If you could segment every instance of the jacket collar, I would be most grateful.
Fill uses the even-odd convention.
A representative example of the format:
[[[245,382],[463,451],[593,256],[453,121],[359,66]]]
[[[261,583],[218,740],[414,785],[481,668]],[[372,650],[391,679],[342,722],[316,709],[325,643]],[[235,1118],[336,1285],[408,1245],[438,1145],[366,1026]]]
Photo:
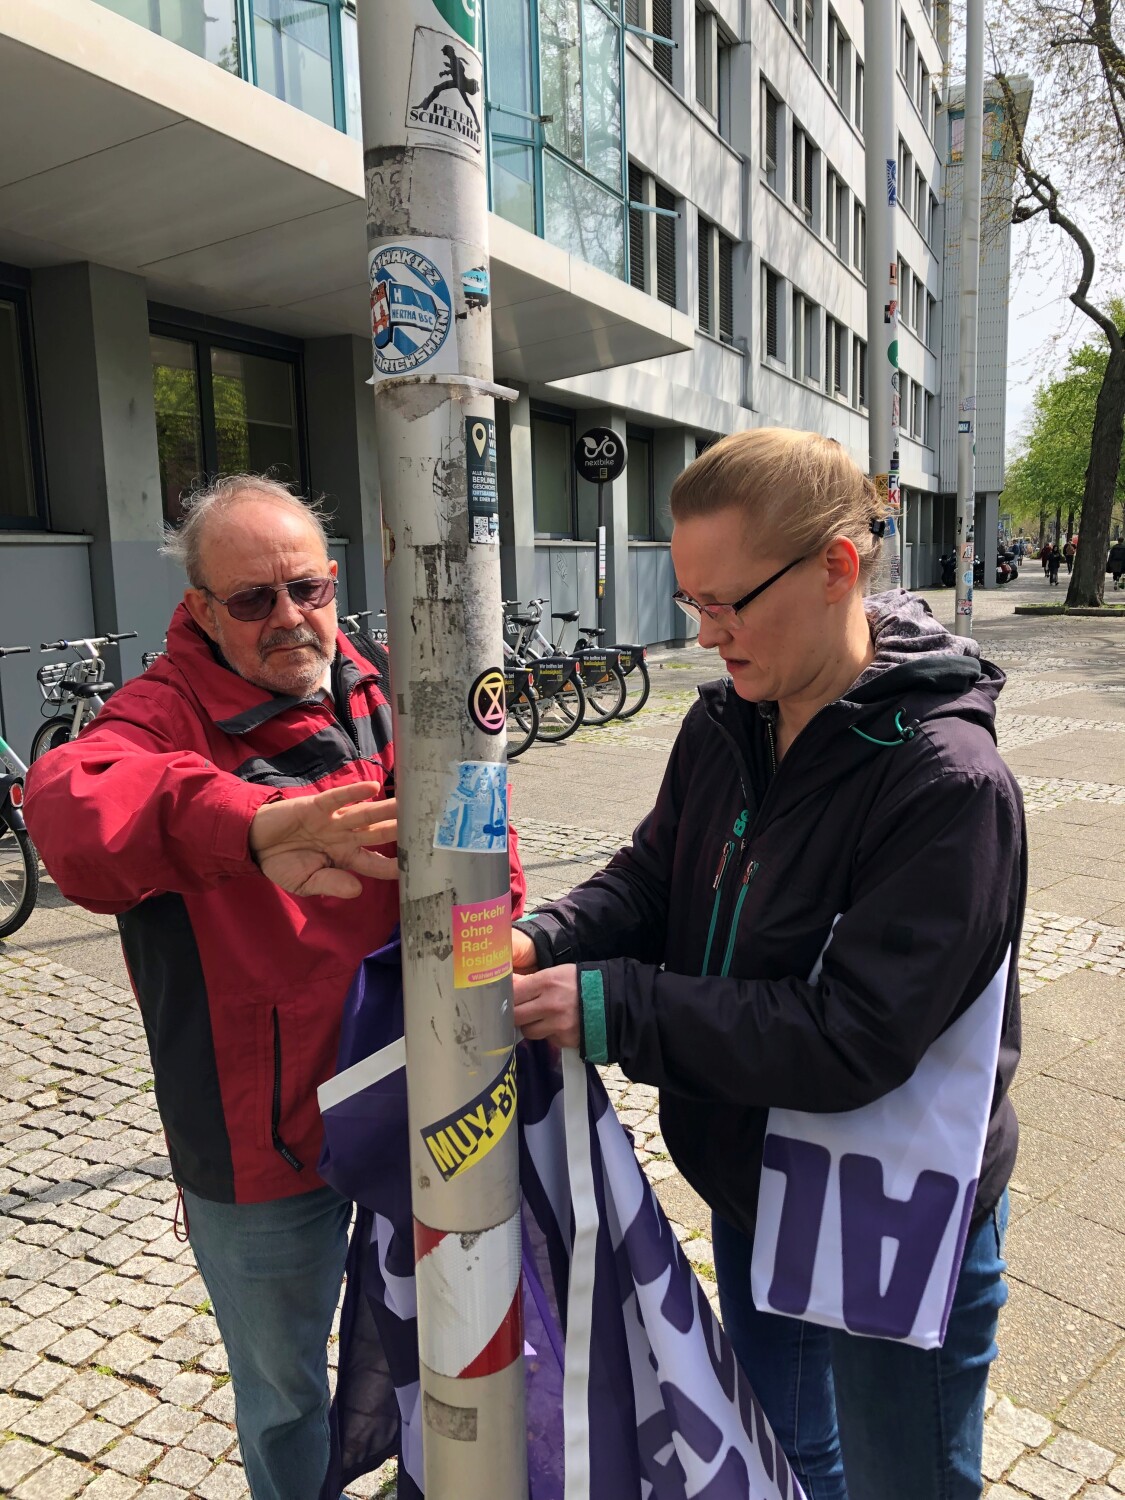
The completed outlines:
[[[233,735],[243,735],[307,700],[270,692],[247,681],[227,665],[217,647],[194,623],[184,605],[180,603],[172,618],[167,635],[167,651],[169,659],[187,681],[206,714],[222,732]],[[372,664],[358,654],[343,632],[337,631],[336,646],[341,684],[349,696],[364,680],[377,681],[379,675]]]

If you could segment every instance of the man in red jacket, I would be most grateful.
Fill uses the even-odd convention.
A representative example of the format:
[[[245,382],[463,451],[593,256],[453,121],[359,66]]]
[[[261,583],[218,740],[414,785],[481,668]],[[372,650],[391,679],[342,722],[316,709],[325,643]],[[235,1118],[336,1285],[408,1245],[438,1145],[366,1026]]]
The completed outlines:
[[[309,1500],[317,1494],[328,1463],[327,1341],[343,1275],[350,1206],[315,1174],[322,1136],[315,1088],[334,1072],[343,1000],[362,957],[386,943],[398,920],[397,861],[372,847],[394,844],[396,804],[387,797],[394,767],[389,692],[376,667],[337,629],[336,570],[316,511],[271,480],[237,475],[196,496],[167,550],[184,564],[190,585],[169,626],[166,656],[119,690],[82,735],[32,766],[25,813],[38,849],[63,895],[90,910],[115,913],[151,1051],[157,1100],[191,1243],[229,1355],[241,1449],[253,1500]],[[523,878],[513,853],[513,899],[522,905]]]

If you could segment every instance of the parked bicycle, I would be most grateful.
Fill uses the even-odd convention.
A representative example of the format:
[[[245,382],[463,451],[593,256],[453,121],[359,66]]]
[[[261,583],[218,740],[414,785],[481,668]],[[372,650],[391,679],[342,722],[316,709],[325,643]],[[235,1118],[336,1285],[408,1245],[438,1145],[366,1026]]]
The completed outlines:
[[[587,701],[579,663],[574,656],[556,655],[537,656],[521,649],[518,644],[523,628],[518,615],[505,618],[505,632],[515,639],[515,646],[505,639],[503,646],[505,671],[521,668],[530,672],[532,689],[538,706],[539,720],[538,738],[547,743],[560,743],[577,731],[585,721]]]
[[[28,768],[0,732],[0,939],[6,938],[25,924],[35,906],[39,888],[39,861],[23,820],[23,781]],[[30,653],[29,646],[0,647],[0,662],[7,656]]]
[[[651,680],[647,665],[647,647],[639,644],[611,644],[606,649],[616,654],[618,665],[624,679],[626,690],[626,701],[616,717],[622,719],[630,719],[639,713],[647,703],[651,688]],[[581,652],[597,648],[601,638],[609,632],[604,627],[579,625],[580,634],[576,643],[576,651]]]
[[[34,735],[29,758],[34,762],[58,746],[76,738],[82,729],[104,706],[106,697],[117,685],[105,680],[105,663],[99,653],[105,646],[136,638],[137,632],[108,633],[101,637],[43,643],[39,649],[44,652],[74,651],[76,661],[44,664],[37,673],[45,708],[50,710],[48,718]]]

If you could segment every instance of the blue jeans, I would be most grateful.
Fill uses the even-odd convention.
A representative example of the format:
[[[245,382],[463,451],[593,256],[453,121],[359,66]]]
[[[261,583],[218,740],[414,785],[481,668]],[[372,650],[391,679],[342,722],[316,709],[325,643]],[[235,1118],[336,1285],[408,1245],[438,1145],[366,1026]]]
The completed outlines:
[[[227,1351],[236,1410],[236,1423],[246,1476],[253,1500],[316,1500],[327,1470],[329,1451],[327,1345],[343,1279],[351,1204],[330,1188],[324,1187],[298,1196],[253,1204],[216,1203],[184,1192],[190,1240]]]
[[[990,1363],[995,1359],[998,1315],[1007,1298],[1003,1245],[1009,1216],[1006,1191],[996,1209],[967,1242],[943,1348],[927,1351],[888,1340],[863,1337],[756,1310],[751,1295],[752,1242],[716,1216],[713,1221],[714,1258],[724,1325],[741,1365],[810,1500],[979,1500],[982,1490],[981,1468],[985,1396]]]

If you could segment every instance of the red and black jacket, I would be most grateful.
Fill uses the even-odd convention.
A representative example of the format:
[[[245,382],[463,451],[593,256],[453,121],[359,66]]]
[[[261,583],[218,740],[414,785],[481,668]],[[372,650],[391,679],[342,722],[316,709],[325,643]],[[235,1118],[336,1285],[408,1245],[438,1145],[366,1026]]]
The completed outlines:
[[[362,957],[386,943],[398,920],[398,884],[368,880],[356,899],[290,896],[262,875],[248,853],[249,823],[263,802],[363,780],[385,787],[394,769],[390,708],[377,669],[340,633],[332,674],[334,702],[274,696],[242,679],[218,660],[211,644],[180,605],[169,628],[167,656],[120,689],[81,736],[33,765],[27,781],[27,825],[48,869],[65,897],[91,910],[116,914],[128,969],[144,1020],[174,1176],[180,1185],[212,1201],[256,1202],[297,1194],[322,1185],[315,1170],[322,1140],[315,1088],[334,1073],[343,1000]],[[522,906],[523,878],[513,851],[513,903]]]

